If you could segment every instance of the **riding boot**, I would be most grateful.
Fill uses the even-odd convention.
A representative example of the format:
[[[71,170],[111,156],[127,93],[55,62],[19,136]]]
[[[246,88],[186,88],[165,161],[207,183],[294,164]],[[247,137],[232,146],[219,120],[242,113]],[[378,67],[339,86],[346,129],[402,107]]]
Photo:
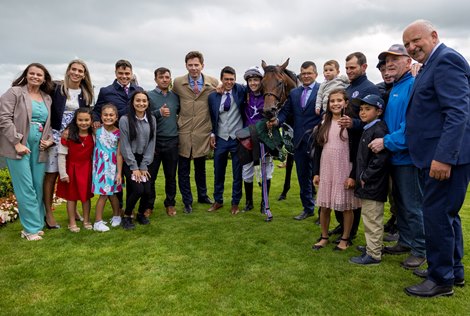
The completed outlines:
[[[252,210],[254,206],[253,205],[253,182],[244,182],[245,192],[245,196],[246,204],[244,209],[242,210],[245,212]]]
[[[260,211],[263,215],[264,214],[265,208],[264,198],[263,195],[263,190],[261,193],[261,206]],[[270,180],[266,180],[267,186],[267,194],[269,198],[269,193],[271,184],[271,180],[269,179]]]

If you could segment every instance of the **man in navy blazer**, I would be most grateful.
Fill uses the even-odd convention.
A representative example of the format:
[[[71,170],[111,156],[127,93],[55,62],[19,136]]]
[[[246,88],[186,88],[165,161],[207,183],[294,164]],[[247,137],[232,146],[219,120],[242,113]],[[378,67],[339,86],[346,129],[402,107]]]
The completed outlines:
[[[302,220],[314,215],[314,200],[313,198],[314,190],[312,182],[313,176],[313,172],[312,161],[309,156],[310,146],[310,136],[314,127],[320,123],[322,112],[319,116],[315,112],[315,105],[319,84],[315,81],[318,75],[316,65],[311,61],[306,61],[301,66],[300,76],[303,86],[291,90],[287,100],[278,115],[278,125],[281,126],[291,114],[293,116],[294,126],[293,125],[294,133],[293,139],[294,145],[294,157],[300,190],[300,196],[304,210],[297,216],[293,218],[297,220]]]
[[[453,294],[453,286],[463,286],[465,282],[464,278],[462,229],[459,211],[464,201],[470,177],[470,68],[465,58],[454,50],[439,42],[437,31],[429,21],[419,20],[409,25],[403,32],[403,42],[410,56],[424,65],[417,76],[412,90],[406,118],[407,123],[406,134],[409,150],[413,163],[424,172],[425,178],[423,210],[428,271],[419,271],[420,276],[426,277],[425,282],[405,288],[405,292],[410,295],[424,297],[447,296]]]
[[[223,197],[226,169],[229,151],[231,153],[233,178],[232,189],[231,213],[234,215],[238,213],[239,209],[238,205],[242,196],[242,166],[237,154],[238,141],[235,135],[236,131],[243,128],[243,123],[241,113],[241,107],[244,101],[246,93],[246,89],[242,85],[235,83],[236,77],[235,70],[231,67],[227,66],[222,69],[220,77],[222,84],[223,93],[212,92],[208,97],[208,102],[212,126],[212,131],[210,144],[214,151],[214,202],[208,210],[210,212],[216,211],[223,206]]]

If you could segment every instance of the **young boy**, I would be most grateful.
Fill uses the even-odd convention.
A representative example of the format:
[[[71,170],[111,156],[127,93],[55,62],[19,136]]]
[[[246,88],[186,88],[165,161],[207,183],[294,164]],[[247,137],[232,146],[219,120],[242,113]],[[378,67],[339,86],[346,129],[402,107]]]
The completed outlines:
[[[319,115],[322,109],[324,113],[327,107],[328,97],[331,91],[341,88],[344,89],[349,85],[349,79],[345,76],[339,76],[339,63],[335,60],[330,60],[325,63],[323,69],[324,69],[323,73],[325,78],[325,81],[321,83],[317,94],[315,110],[316,114]]]
[[[355,196],[361,198],[362,206],[362,216],[366,241],[366,248],[364,253],[360,256],[350,258],[351,263],[363,265],[375,265],[381,263],[381,255],[383,243],[383,234],[384,228],[383,223],[384,207],[384,203],[387,199],[388,188],[389,168],[388,161],[390,153],[385,149],[376,154],[367,146],[374,138],[381,138],[388,134],[388,129],[385,123],[379,119],[384,107],[384,101],[377,95],[368,95],[361,99],[353,99],[352,102],[360,106],[360,110],[359,114],[361,121],[366,124],[362,133],[358,149],[357,156],[356,183]]]

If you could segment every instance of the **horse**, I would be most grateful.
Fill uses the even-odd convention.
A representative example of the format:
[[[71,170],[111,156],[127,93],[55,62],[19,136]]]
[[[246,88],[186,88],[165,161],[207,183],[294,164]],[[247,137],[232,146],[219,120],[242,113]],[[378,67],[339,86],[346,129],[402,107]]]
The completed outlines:
[[[281,65],[267,65],[263,59],[261,65],[265,73],[261,81],[262,89],[264,96],[264,106],[263,111],[266,118],[270,120],[276,117],[278,112],[282,107],[287,99],[290,91],[298,86],[296,74],[287,69],[290,58],[289,58]]]

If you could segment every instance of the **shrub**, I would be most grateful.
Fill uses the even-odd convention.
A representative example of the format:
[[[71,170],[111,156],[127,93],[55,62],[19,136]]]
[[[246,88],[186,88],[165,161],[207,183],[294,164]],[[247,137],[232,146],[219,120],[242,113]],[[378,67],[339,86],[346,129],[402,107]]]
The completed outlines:
[[[8,171],[8,169],[4,168],[5,169],[0,169],[0,198],[3,197],[9,197],[12,193],[13,195],[13,187],[11,181],[10,175]]]

